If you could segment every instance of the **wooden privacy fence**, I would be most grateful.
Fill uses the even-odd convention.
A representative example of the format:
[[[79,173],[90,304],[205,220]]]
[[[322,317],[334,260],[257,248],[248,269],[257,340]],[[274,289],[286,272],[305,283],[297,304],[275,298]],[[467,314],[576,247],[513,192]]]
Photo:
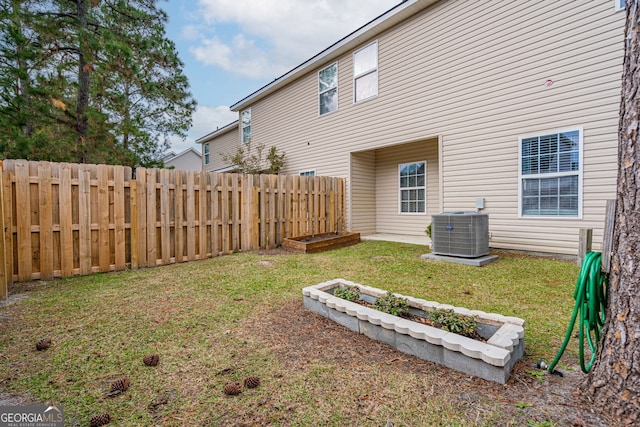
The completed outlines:
[[[200,259],[240,251],[274,248],[280,245],[284,238],[321,233],[342,232],[345,228],[345,182],[343,178],[269,175],[248,175],[137,168],[134,179],[131,168],[119,166],[75,164],[4,160],[0,177],[0,224],[3,234],[0,244],[0,281],[0,297],[6,296],[6,282],[52,278],[161,265]]]

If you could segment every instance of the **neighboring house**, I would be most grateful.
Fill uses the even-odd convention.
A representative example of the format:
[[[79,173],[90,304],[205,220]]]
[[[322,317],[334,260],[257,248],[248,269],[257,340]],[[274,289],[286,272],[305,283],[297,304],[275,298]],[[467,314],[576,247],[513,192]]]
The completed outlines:
[[[606,200],[616,198],[618,112],[620,103],[625,13],[622,0],[582,0],[500,1],[407,0],[232,106],[239,114],[239,121],[198,141],[210,145],[210,165],[205,170],[224,169],[217,153],[248,141],[277,147],[286,154],[284,174],[314,174],[347,177],[347,227],[365,234],[384,233],[420,236],[435,212],[475,210],[478,197],[485,203],[482,212],[490,215],[490,247],[576,255],[580,228],[592,228],[595,250],[602,241]]]
[[[196,144],[201,144],[203,156],[202,163],[202,171],[227,172],[232,171],[236,169],[223,160],[223,156],[232,156],[240,145],[238,121],[234,122],[224,126],[209,134],[196,140]]]
[[[162,158],[165,168],[172,168],[179,170],[198,171],[202,171],[202,157],[200,153],[192,147],[177,154],[174,152],[170,152]]]

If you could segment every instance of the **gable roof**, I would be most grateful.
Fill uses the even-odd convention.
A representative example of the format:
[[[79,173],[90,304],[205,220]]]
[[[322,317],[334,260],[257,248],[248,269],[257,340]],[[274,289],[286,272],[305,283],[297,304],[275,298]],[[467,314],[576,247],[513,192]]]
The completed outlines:
[[[231,111],[239,111],[265,97],[317,67],[357,47],[361,44],[440,0],[403,0],[402,2],[387,11],[328,47],[296,67],[231,106]]]
[[[200,138],[196,139],[195,143],[200,144],[204,143],[217,137],[230,131],[238,128],[239,120],[233,122],[223,126],[223,127],[219,128],[212,132]]]

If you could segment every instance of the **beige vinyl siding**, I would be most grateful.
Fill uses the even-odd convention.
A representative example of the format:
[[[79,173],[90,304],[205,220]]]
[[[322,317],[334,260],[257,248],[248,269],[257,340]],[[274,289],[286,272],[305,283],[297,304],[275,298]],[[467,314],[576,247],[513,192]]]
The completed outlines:
[[[375,182],[376,196],[376,216],[377,232],[382,233],[419,235],[424,235],[424,230],[431,221],[431,215],[439,212],[439,200],[438,191],[439,187],[438,164],[438,138],[434,139],[406,144],[396,147],[390,147],[382,149],[376,151],[376,178]],[[399,172],[398,168],[400,164],[419,162],[426,161],[427,186],[426,203],[427,212],[423,214],[399,214]]]
[[[354,179],[371,175],[370,165],[363,165],[364,151],[385,149],[383,157],[392,157],[393,150],[403,151],[402,144],[440,136],[442,143],[442,206],[445,211],[474,210],[476,197],[485,197],[485,212],[490,216],[491,247],[576,254],[579,228],[594,228],[594,247],[600,248],[606,200],[615,197],[617,129],[623,49],[624,14],[614,12],[610,1],[535,1],[443,0],[360,45],[379,40],[379,96],[353,104],[352,52],[333,58],[272,94],[251,104],[254,141],[276,146],[286,153],[285,173],[295,174],[302,169],[316,169],[317,175],[351,176],[349,194],[353,197],[364,187]],[[583,128],[583,218],[518,218],[518,137],[574,128]],[[387,208],[379,203],[387,188],[376,193],[374,203],[369,193],[363,200],[350,200],[349,223],[354,231],[386,230]],[[339,108],[336,112],[319,118],[317,103],[317,71],[338,59],[339,73]],[[360,210],[373,204],[377,206],[373,223]],[[416,223],[393,229],[410,235],[418,229]],[[438,170],[428,161],[429,174]],[[548,78],[554,82],[549,88],[543,84]]]
[[[348,192],[347,204],[351,206],[351,219],[348,225],[349,229],[356,230],[363,235],[372,234],[376,233],[377,229],[376,220],[376,155],[374,151],[366,151],[368,152],[354,153],[351,157],[351,173],[349,181],[350,185]]]
[[[202,166],[204,171],[216,171],[227,167],[230,165],[222,159],[222,155],[231,155],[236,151],[240,143],[240,136],[238,127],[234,127],[233,129],[208,141],[210,145],[210,164]]]
[[[175,157],[168,160],[164,162],[165,168],[172,167],[177,170],[198,171],[202,171],[202,156],[198,153],[192,150],[186,150]]]

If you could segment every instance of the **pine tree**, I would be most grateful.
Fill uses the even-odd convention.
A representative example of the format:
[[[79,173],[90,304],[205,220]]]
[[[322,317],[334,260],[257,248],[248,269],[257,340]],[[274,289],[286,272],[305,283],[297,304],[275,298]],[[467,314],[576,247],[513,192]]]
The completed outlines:
[[[156,7],[157,0],[54,0],[46,1],[10,0],[10,4],[3,4],[0,32],[0,46],[5,59],[0,65],[0,78],[4,88],[0,93],[0,124],[4,125],[0,135],[0,149],[3,156],[45,160],[153,166],[160,165],[159,157],[168,146],[167,139],[170,135],[183,136],[190,125],[195,103],[188,91],[188,84],[174,45],[165,35],[166,14]]]

